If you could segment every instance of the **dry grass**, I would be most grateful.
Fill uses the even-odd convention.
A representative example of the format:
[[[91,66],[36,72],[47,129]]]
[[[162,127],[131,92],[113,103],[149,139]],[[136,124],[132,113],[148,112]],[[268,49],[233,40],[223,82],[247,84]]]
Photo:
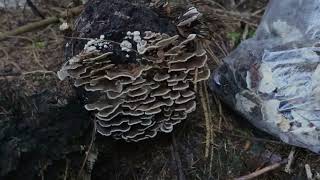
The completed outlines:
[[[174,133],[175,143],[172,143],[172,137],[165,136],[157,138],[151,142],[144,142],[140,144],[112,143],[112,146],[100,144],[101,154],[93,172],[93,179],[99,179],[108,177],[114,179],[163,179],[180,179],[184,177],[188,179],[230,179],[251,173],[274,163],[277,158],[285,158],[289,155],[291,147],[269,137],[253,128],[222,104],[216,96],[208,92],[207,84],[197,84],[199,95],[199,113],[192,116],[190,120],[179,126]],[[53,72],[57,71],[64,59],[63,48],[63,35],[58,29],[57,25],[51,25],[40,30],[12,37],[5,41],[1,42],[0,53],[0,79],[19,78],[29,78],[44,79],[48,76],[53,77]],[[191,0],[203,14],[211,34],[206,45],[211,60],[208,65],[213,70],[229,52],[241,41],[251,36],[258,24],[266,4],[264,0],[255,1],[251,0],[237,1],[234,7],[230,7],[227,1],[211,0]],[[295,158],[291,166],[292,174],[284,173],[284,166],[264,174],[258,179],[290,179],[294,177],[305,180],[305,164],[310,165],[312,172],[320,172],[320,160],[319,156],[297,148]],[[0,10],[0,32],[11,30],[24,24],[40,20],[31,13],[18,8],[18,10]],[[51,2],[51,7],[46,4],[40,4],[40,8],[48,14],[64,11],[63,7],[53,7],[59,3]],[[70,174],[73,168],[64,162],[65,174]],[[0,106],[0,114],[10,111]],[[36,84],[31,83],[29,89],[36,88]],[[51,81],[57,81],[54,77]]]

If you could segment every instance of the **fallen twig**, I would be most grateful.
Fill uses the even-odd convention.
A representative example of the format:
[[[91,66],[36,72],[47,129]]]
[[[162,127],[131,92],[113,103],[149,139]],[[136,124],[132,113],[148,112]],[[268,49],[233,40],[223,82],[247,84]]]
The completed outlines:
[[[42,14],[34,4],[31,0],[26,0],[26,2],[27,4],[35,15],[41,17],[43,19],[45,19],[45,16],[43,15]]]
[[[26,76],[27,75],[39,73],[46,74],[51,74],[56,76],[56,73],[54,71],[40,70],[36,70],[34,71],[24,72],[23,71],[21,75]]]
[[[93,127],[92,134],[90,144],[86,153],[86,155],[82,163],[81,169],[80,170],[78,174],[78,178],[80,177],[82,173],[87,161],[91,150],[92,150],[95,138],[96,130],[96,120],[93,121],[94,125]]]
[[[210,104],[210,100],[209,96],[208,87],[206,82],[201,82],[203,83],[203,87],[205,98],[208,111],[209,115],[208,113],[210,122],[209,125],[210,123],[210,138],[213,143],[213,138],[214,136],[212,124],[211,125],[212,119],[212,115],[213,115]]]
[[[66,159],[66,166],[64,174],[64,180],[67,180],[68,176],[69,165],[69,161],[70,160]]]
[[[287,160],[283,160],[283,161],[274,164],[261,169],[254,172],[248,175],[243,176],[238,178],[233,179],[235,180],[248,180],[253,179],[263,174],[276,169],[280,167],[283,164],[287,163]]]
[[[210,152],[210,157],[209,170],[208,168],[209,173],[208,173],[210,178],[212,178],[212,170],[214,154],[212,153],[214,150],[214,146],[213,148],[215,133],[213,131],[213,127],[215,123],[211,123],[213,122],[213,117],[216,112],[214,114],[213,111],[211,109],[210,99],[209,96],[207,84],[203,82],[203,89],[206,102],[208,113],[209,119],[210,136],[210,140],[211,146],[209,148],[211,149],[209,149],[211,153]]]
[[[285,168],[285,172],[289,174],[291,174],[292,170],[291,171],[291,166],[294,159],[295,148],[293,147],[288,157],[288,162]]]
[[[206,133],[205,154],[205,158],[208,158],[209,156],[210,147],[211,143],[211,132],[212,132],[210,124],[210,115],[209,110],[207,104],[206,98],[204,94],[204,90],[202,89],[206,88],[202,86],[204,86],[201,82],[200,86],[200,90],[199,92],[204,115],[206,127]]]
[[[79,6],[66,11],[65,11],[60,14],[56,16],[50,17],[40,21],[31,23],[18,28],[8,32],[0,33],[0,41],[2,41],[10,37],[10,36],[14,36],[19,35],[24,33],[33,31],[43,27],[45,27],[51,24],[58,23],[60,20],[60,18],[72,17],[80,14],[83,9],[83,6]]]
[[[305,168],[307,177],[308,180],[313,180],[313,174],[311,170],[311,168],[309,164],[305,164]]]

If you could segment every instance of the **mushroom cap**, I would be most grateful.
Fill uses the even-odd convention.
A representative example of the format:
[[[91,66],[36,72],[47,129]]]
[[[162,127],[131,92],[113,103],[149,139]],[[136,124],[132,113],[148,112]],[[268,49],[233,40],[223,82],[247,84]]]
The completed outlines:
[[[190,7],[186,13],[184,14],[183,15],[183,16],[179,18],[179,22],[180,21],[177,26],[179,27],[189,25],[193,22],[200,18],[203,15],[194,7]]]

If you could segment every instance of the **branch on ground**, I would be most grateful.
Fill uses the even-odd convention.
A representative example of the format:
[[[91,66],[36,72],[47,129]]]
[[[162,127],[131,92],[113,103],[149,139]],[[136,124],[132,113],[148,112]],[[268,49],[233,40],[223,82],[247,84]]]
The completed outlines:
[[[60,18],[73,17],[78,15],[82,12],[83,8],[83,6],[80,6],[67,10],[56,16],[51,17],[35,22],[28,24],[8,32],[0,33],[0,41],[2,41],[12,36],[14,36],[40,29],[41,28],[45,27],[51,24],[59,23],[60,19]]]

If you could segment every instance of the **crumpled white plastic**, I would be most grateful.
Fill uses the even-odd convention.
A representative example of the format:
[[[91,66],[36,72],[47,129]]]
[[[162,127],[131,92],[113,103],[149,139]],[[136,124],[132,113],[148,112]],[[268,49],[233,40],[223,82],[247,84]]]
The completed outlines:
[[[228,104],[240,113],[254,125],[260,129],[269,133],[279,138],[283,141],[289,144],[309,149],[320,154],[320,45],[320,0],[308,0],[308,2],[301,0],[271,0],[254,37],[244,42],[224,60],[224,64],[214,73],[210,81],[212,89]]]

